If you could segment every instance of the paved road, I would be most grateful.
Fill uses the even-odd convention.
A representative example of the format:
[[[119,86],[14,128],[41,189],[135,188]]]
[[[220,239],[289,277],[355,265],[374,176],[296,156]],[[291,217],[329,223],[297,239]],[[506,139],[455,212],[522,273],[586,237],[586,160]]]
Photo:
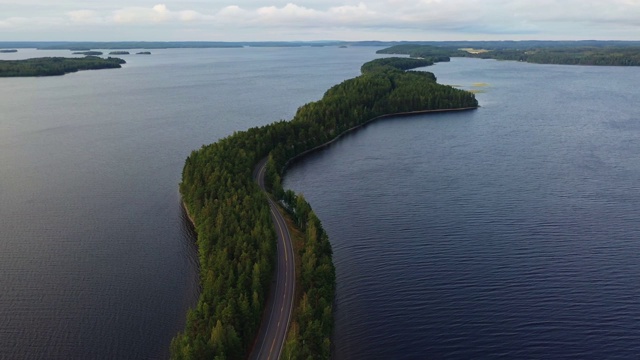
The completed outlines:
[[[275,202],[269,197],[269,203],[272,219],[275,225],[277,236],[277,260],[276,279],[272,282],[270,292],[266,304],[266,310],[263,315],[261,326],[253,350],[248,359],[273,359],[279,359],[283,348],[292,314],[295,288],[295,263],[291,237],[284,219],[278,210]],[[266,163],[266,157],[258,163],[254,171],[254,177],[261,188],[265,190],[264,180]]]

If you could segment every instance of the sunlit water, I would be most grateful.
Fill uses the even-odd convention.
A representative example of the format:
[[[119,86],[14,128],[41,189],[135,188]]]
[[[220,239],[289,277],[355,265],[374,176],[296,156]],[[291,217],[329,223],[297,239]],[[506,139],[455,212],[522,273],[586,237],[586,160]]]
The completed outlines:
[[[298,106],[319,98],[331,86],[358,74],[361,64],[375,57],[375,48],[328,48],[258,49],[187,49],[153,50],[151,56],[135,55],[122,56],[129,62],[123,69],[78,72],[60,77],[0,79],[0,359],[144,359],[167,358],[170,339],[182,328],[188,307],[193,305],[198,293],[197,260],[194,239],[180,209],[178,188],[184,160],[192,150],[240,130],[292,117]],[[0,54],[0,59],[71,55],[69,51],[22,50],[14,54]]]
[[[336,327],[333,339],[335,359],[605,359],[636,359],[640,354],[640,150],[640,105],[637,88],[640,76],[637,68],[558,66],[465,59],[458,59],[429,68],[444,83],[485,91],[477,95],[482,107],[477,111],[387,119],[372,124],[295,164],[286,175],[286,185],[305,194],[331,237],[337,271]]]

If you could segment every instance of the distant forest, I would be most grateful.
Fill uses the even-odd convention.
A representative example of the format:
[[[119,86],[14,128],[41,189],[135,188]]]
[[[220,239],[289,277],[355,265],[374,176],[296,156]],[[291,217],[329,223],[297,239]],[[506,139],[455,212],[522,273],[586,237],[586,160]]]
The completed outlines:
[[[35,48],[45,50],[67,50],[114,49],[154,49],[177,48],[231,48],[254,47],[297,47],[310,46],[314,47],[331,46],[363,46],[386,47],[398,45],[427,45],[454,49],[465,48],[479,48],[493,50],[520,50],[562,48],[574,48],[587,47],[592,48],[615,47],[640,47],[640,41],[599,41],[595,40],[575,41],[540,41],[531,40],[527,41],[414,41],[410,42],[404,41],[284,41],[258,42],[239,42],[205,41],[163,42],[130,41],[122,42],[0,42],[0,48],[10,48],[14,49],[25,48]]]
[[[19,77],[42,76],[53,76],[62,75],[83,70],[91,70],[115,68],[120,68],[125,61],[118,58],[109,58],[105,59],[94,56],[89,56],[82,58],[74,58],[52,57],[36,58],[21,60],[0,60],[0,77]]]
[[[621,42],[615,42],[603,44],[596,42],[576,42],[563,46],[550,42],[524,43],[528,46],[517,47],[510,43],[506,47],[505,44],[488,42],[483,44],[474,44],[468,47],[456,47],[408,44],[396,45],[376,52],[382,54],[403,54],[415,58],[444,61],[442,57],[470,57],[486,59],[507,60],[543,64],[588,65],[627,66],[640,66],[640,44],[621,44]]]

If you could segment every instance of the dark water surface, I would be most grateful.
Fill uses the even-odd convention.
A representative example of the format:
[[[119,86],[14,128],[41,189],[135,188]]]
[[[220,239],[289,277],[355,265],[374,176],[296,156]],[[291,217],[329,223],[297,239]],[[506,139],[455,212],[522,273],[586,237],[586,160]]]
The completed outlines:
[[[332,240],[338,280],[334,356],[338,359],[467,359],[481,358],[528,359],[638,359],[640,352],[640,106],[637,87],[640,81],[638,68],[553,66],[466,59],[456,59],[430,68],[442,82],[485,91],[477,95],[482,107],[479,111],[387,119],[372,124],[295,164],[286,175],[286,186],[304,193],[321,219]]]
[[[179,205],[178,185],[185,157],[194,149],[240,130],[292,117],[298,106],[321,97],[330,86],[359,74],[361,64],[375,57],[375,48],[298,48],[290,49],[199,49],[153,50],[151,56],[126,55],[127,64],[123,69],[80,72],[59,77],[0,79],[0,359],[144,359],[167,358],[170,339],[182,328],[187,310],[197,300],[197,256],[193,239]],[[0,59],[70,55],[67,51],[20,50],[17,54],[0,54]]]

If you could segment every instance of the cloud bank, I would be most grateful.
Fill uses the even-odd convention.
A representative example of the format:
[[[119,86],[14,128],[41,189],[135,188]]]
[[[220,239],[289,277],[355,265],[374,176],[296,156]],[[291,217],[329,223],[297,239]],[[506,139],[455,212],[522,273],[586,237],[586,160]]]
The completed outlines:
[[[244,0],[223,4],[206,1],[190,1],[158,3],[154,5],[135,5],[138,1],[119,4],[117,0],[106,5],[67,0],[54,5],[47,1],[25,0],[19,3],[0,0],[0,8],[4,9],[0,19],[0,39],[15,40],[15,36],[46,31],[47,36],[59,35],[55,40],[61,40],[65,34],[82,34],[86,38],[73,40],[104,40],[108,34],[128,34],[130,40],[219,40],[223,41],[262,40],[308,40],[331,39],[359,40],[376,39],[384,40],[515,39],[620,39],[638,40],[640,32],[640,0],[566,0],[562,1],[548,0],[529,1],[521,0],[443,0],[310,1],[282,2],[275,0],[270,4]]]

